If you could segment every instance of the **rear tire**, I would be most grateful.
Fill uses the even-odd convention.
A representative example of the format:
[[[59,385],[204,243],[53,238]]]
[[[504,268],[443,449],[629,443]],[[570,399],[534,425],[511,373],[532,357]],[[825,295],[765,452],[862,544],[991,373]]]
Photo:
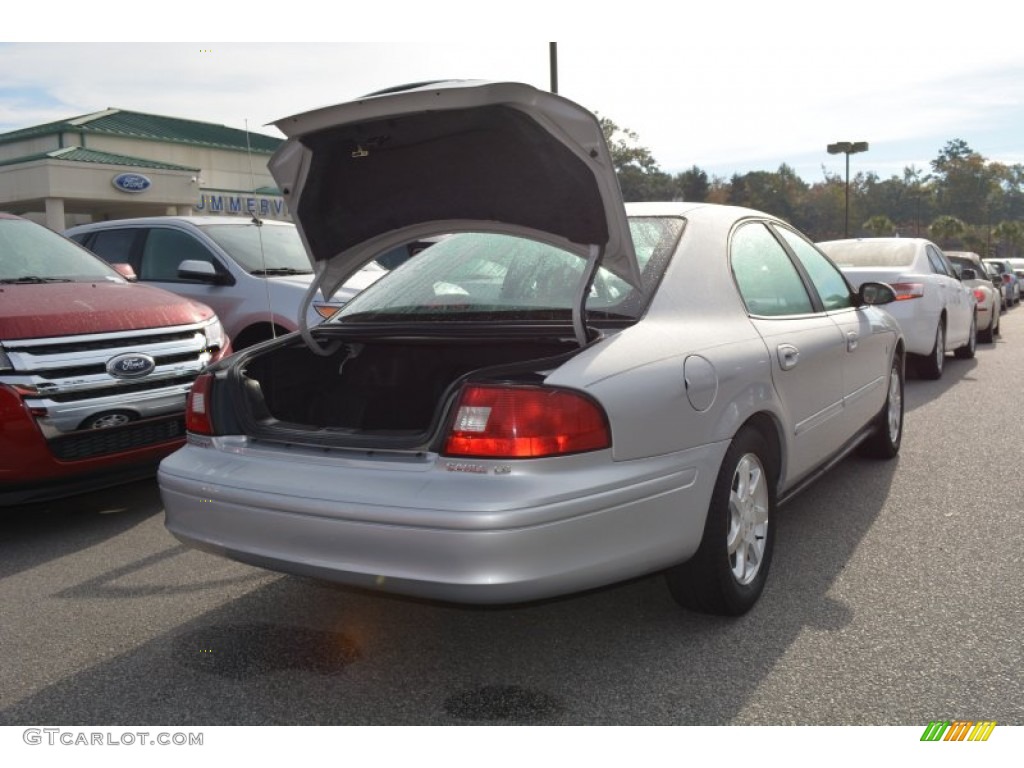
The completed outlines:
[[[775,487],[778,459],[765,437],[755,429],[746,426],[737,433],[725,455],[716,480],[700,546],[691,560],[666,570],[666,581],[673,597],[682,607],[705,613],[736,616],[747,612],[758,600],[766,582],[773,549],[774,533]]]
[[[945,331],[943,323],[940,321],[936,333],[935,344],[930,354],[918,360],[917,365],[917,371],[921,378],[935,380],[941,378],[944,366],[945,352]]]
[[[904,418],[904,368],[902,358],[894,357],[890,372],[888,394],[885,404],[875,420],[874,434],[862,444],[862,454],[873,458],[892,459],[898,455],[902,439]]]
[[[955,357],[959,359],[970,359],[975,357],[977,340],[977,319],[975,314],[972,321],[968,338],[965,344],[954,351]]]
[[[978,332],[978,340],[984,343],[993,343],[995,335],[999,334],[998,333],[999,310],[993,302],[992,314],[988,328]]]

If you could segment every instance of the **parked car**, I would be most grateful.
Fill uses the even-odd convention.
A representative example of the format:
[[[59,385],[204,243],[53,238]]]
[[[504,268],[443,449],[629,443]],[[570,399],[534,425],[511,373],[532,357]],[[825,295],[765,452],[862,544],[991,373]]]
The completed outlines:
[[[112,264],[125,263],[131,265],[139,280],[208,304],[218,313],[236,350],[298,329],[303,298],[314,278],[296,227],[288,222],[221,216],[190,217],[168,216],[97,222],[73,227],[64,233]],[[347,299],[388,272],[383,266],[372,262],[330,300],[314,300],[306,311],[306,323],[313,326],[337,311]]]
[[[867,281],[881,281],[889,284],[896,291],[896,301],[886,308],[899,323],[906,338],[907,351],[914,356],[917,373],[924,378],[937,379],[942,375],[946,353],[952,349],[958,358],[971,358],[975,354],[977,321],[973,289],[963,284],[946,258],[937,246],[923,238],[865,238],[821,242],[817,245],[835,262],[855,287]]]
[[[999,334],[1000,317],[1002,302],[1002,290],[994,286],[991,278],[979,255],[972,252],[960,252],[946,251],[945,255],[963,283],[971,287],[974,293],[978,320],[977,325],[978,340],[987,343],[993,342],[995,336]]]
[[[775,539],[775,509],[856,446],[886,459],[897,454],[902,439],[904,342],[897,323],[877,305],[895,298],[889,286],[867,282],[856,293],[833,264],[801,234],[778,218],[753,210],[696,203],[623,204],[598,119],[569,100],[524,85],[465,81],[402,90],[280,121],[288,139],[270,162],[329,294],[365,261],[405,239],[455,232],[352,299],[332,319],[309,332],[243,351],[209,370],[191,393],[188,445],[162,463],[159,478],[169,531],[186,544],[255,565],[394,592],[467,602],[517,602],[577,591],[665,569],[671,593],[684,607],[733,615],[753,607],[765,584]]]
[[[1020,303],[1021,297],[1021,280],[1017,275],[1009,261],[1002,259],[984,259],[985,263],[991,266],[1000,276],[1002,280],[1004,292],[1005,308],[1011,307]]]
[[[1024,290],[1024,258],[1011,258],[1004,259],[1011,267],[1017,279],[1018,290],[1020,291]]]
[[[185,395],[204,366],[228,354],[231,346],[211,308],[152,287],[133,284],[88,251],[40,225],[12,215],[0,214],[0,504],[5,505],[56,497],[152,475],[159,460],[183,444]]]

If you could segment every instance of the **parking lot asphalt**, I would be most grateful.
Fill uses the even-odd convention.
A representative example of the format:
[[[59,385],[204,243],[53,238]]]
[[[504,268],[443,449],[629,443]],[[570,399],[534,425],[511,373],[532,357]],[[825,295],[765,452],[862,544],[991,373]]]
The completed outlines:
[[[676,607],[658,575],[578,595],[533,604],[494,608],[458,606],[370,593],[260,570],[187,549],[165,531],[157,484],[150,480],[62,501],[6,509],[0,516],[0,725],[462,724],[923,725],[934,719],[985,719],[1024,725],[1024,550],[1021,529],[1024,350],[1024,307],[1004,316],[1002,337],[966,362],[949,357],[941,381],[907,381],[905,438],[899,459],[885,463],[851,456],[778,513],[775,557],[765,595],[749,614],[733,620],[688,613]]]

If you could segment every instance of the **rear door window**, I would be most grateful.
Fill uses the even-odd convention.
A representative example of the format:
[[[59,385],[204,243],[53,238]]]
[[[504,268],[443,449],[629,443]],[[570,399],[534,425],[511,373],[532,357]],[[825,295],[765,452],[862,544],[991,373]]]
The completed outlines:
[[[761,222],[743,224],[735,231],[731,243],[731,264],[737,286],[750,314],[761,316],[783,316],[814,313],[812,301],[797,270],[782,246]]]

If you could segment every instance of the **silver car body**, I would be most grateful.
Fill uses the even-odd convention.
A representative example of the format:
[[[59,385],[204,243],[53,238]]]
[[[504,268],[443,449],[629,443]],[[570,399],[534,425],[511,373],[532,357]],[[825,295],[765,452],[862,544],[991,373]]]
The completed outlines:
[[[224,216],[165,216],[96,222],[70,228],[65,235],[88,247],[110,263],[131,263],[139,280],[207,304],[217,312],[238,349],[271,337],[273,333],[290,332],[299,328],[300,307],[313,278],[298,234],[293,223]],[[319,297],[307,310],[307,324],[313,327],[342,306],[346,300],[386,272],[371,262],[328,302]],[[197,273],[181,274],[181,268],[201,269],[209,264],[207,277]],[[266,253],[255,258],[252,245],[263,242]],[[174,243],[159,250],[148,246],[158,240]],[[295,274],[275,274],[291,270]]]
[[[989,265],[999,274],[1003,281],[1004,298],[1005,306],[1010,307],[1020,303],[1021,299],[1021,280],[1018,276],[1012,263],[1006,259],[990,259],[984,259],[985,263]]]
[[[944,329],[944,351],[951,351],[967,345],[975,332],[975,300],[972,290],[961,282],[942,252],[932,242],[918,238],[864,238],[821,242],[817,245],[836,263],[855,287],[867,281],[881,281],[897,287],[898,300],[886,306],[886,310],[898,321],[906,339],[907,352],[926,357],[931,356],[936,349],[936,340],[940,327]],[[921,290],[912,289],[902,290],[899,286],[920,286]]]
[[[402,449],[369,449],[341,430],[270,432],[263,436],[236,429],[213,435],[192,434],[186,447],[162,463],[159,479],[168,529],[186,544],[253,564],[393,592],[481,603],[529,600],[603,585],[681,563],[698,551],[723,458],[740,429],[755,423],[771,435],[778,458],[777,496],[785,499],[872,433],[901,395],[903,341],[897,324],[885,311],[868,305],[785,314],[749,311],[730,265],[730,241],[743,231],[770,238],[781,255],[784,241],[816,263],[827,260],[785,223],[758,211],[705,204],[657,203],[622,206],[597,120],[569,101],[522,86],[457,86],[462,92],[428,88],[381,101],[365,99],[370,126],[383,115],[500,103],[527,116],[551,134],[545,145],[530,139],[540,171],[576,156],[590,171],[573,180],[600,214],[588,229],[604,237],[608,271],[632,286],[640,282],[627,216],[665,217],[683,222],[681,237],[641,319],[607,329],[555,363],[537,364],[542,386],[585,395],[606,413],[612,444],[599,450],[535,459],[452,458],[437,446],[444,419],[418,444]],[[594,248],[568,238],[556,216],[551,231],[539,232],[541,206],[555,205],[567,192],[559,178],[548,200],[544,185],[502,199],[507,206],[529,205],[490,222],[465,216],[475,203],[454,190],[455,209],[435,220],[419,220],[413,211],[394,235],[384,226],[354,243],[332,242],[313,211],[299,216],[314,263],[337,285],[365,259],[398,240],[460,229],[520,235],[558,245],[589,260]],[[317,173],[308,133],[360,118],[362,101],[279,124],[289,137],[276,170],[282,189],[312,190],[300,180]],[[209,406],[216,413],[233,378],[293,338],[235,355],[235,365],[215,369]],[[437,245],[359,296],[367,301],[443,247]],[[313,330],[322,339],[347,328],[343,318]],[[851,293],[838,271],[829,265],[842,295]],[[406,324],[403,338],[424,332]],[[518,174],[518,160],[499,172]],[[374,147],[352,145],[353,157]],[[574,344],[568,319],[562,337]]]
[[[979,338],[988,342],[993,341],[993,337],[999,333],[1002,301],[1002,291],[994,286],[979,255],[973,252],[955,251],[945,251],[946,256],[961,278],[963,283],[971,288],[975,293],[977,316],[977,326]],[[975,278],[965,278],[961,270],[965,268],[973,269],[975,273]]]

